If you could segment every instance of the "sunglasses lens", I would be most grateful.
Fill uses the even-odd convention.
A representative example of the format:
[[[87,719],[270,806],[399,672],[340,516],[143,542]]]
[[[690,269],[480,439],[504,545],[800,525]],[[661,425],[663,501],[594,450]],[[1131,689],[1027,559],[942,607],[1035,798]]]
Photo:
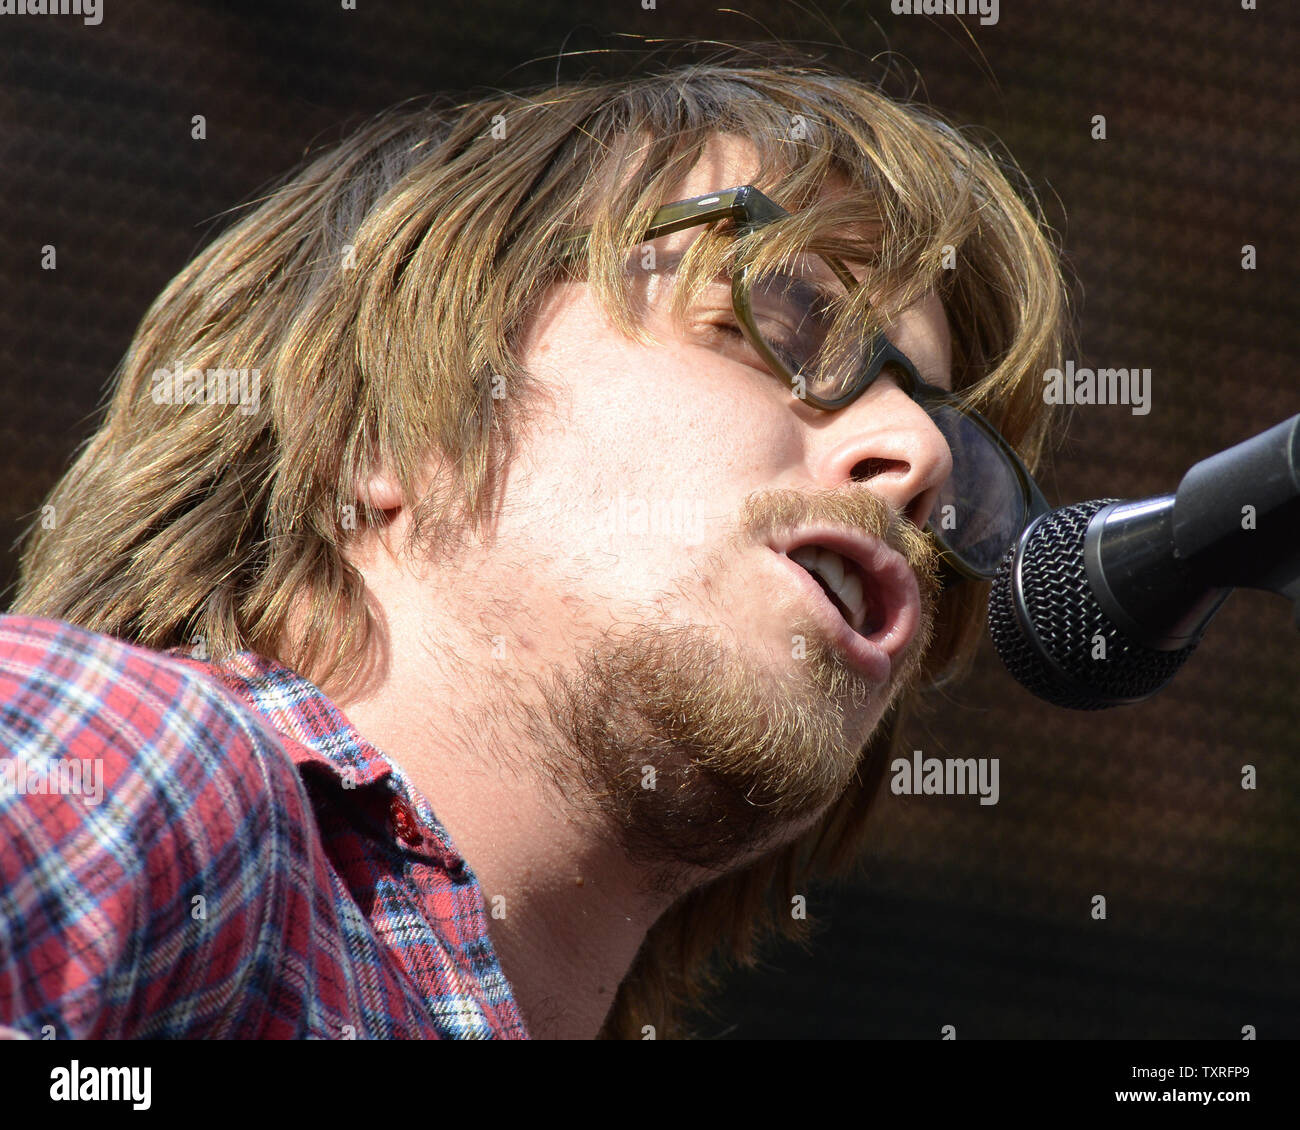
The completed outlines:
[[[838,312],[849,293],[843,282],[820,256],[805,256],[800,269],[783,272],[747,273],[743,287],[753,324],[765,346],[800,383],[805,393],[832,402],[846,396],[866,360],[871,343],[861,335],[832,332]]]
[[[1018,470],[980,422],[948,405],[935,405],[929,412],[952,452],[953,468],[930,516],[930,527],[941,546],[968,568],[982,576],[993,576],[1007,549],[1023,531],[1028,520],[1028,505]]]

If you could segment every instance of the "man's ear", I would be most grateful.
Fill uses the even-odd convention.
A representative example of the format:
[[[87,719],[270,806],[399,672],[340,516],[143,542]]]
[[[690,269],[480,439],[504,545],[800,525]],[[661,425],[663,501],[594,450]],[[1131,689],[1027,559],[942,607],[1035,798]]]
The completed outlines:
[[[390,521],[403,506],[403,497],[400,485],[394,476],[384,471],[377,471],[368,476],[363,485],[362,492],[362,499],[378,510],[384,511]]]
[[[343,527],[348,533],[343,536],[345,554],[349,562],[359,567],[370,567],[383,557],[394,558],[398,555],[394,524],[402,514],[404,499],[398,479],[383,467],[370,474],[359,478],[356,491],[357,505],[344,508],[349,512]],[[363,509],[367,505],[377,513],[369,523],[363,517]]]

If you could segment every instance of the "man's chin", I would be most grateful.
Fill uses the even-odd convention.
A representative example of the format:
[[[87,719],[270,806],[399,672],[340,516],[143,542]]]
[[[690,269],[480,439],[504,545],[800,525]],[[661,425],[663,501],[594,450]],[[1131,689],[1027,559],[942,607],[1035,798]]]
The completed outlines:
[[[571,804],[599,818],[631,861],[661,876],[725,872],[787,841],[811,826],[843,792],[856,773],[863,748],[885,711],[892,687],[873,687],[812,634],[805,652],[777,673],[759,652],[724,646],[708,628],[682,625],[640,625],[618,640],[605,640],[581,656],[577,671],[553,674],[542,689],[556,738],[547,768]]]

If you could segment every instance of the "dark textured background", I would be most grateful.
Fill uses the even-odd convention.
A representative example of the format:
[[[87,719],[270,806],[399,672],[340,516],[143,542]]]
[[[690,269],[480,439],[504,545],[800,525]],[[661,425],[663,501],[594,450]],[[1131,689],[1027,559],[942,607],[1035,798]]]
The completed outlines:
[[[827,57],[841,63],[894,51],[898,93],[918,77],[917,93],[953,119],[1000,137],[1040,192],[1078,280],[1083,363],[1153,369],[1153,411],[1139,418],[1123,406],[1077,408],[1045,488],[1053,502],[1169,491],[1189,464],[1300,410],[1296,289],[1300,26],[1297,5],[1269,0],[1246,12],[1237,0],[1004,0],[995,27],[972,18],[892,16],[887,0],[823,6],[734,2],[731,14],[681,2],[488,0],[469,8],[363,0],[350,12],[335,0],[204,3],[106,0],[103,24],[87,28],[74,18],[0,17],[0,240],[5,288],[0,317],[0,586],[14,579],[14,539],[90,428],[106,381],[152,297],[222,223],[222,214],[358,118],[411,94],[535,82],[556,75],[556,53],[636,45],[618,34],[844,43]],[[1300,1036],[1297,878],[1300,873],[1300,641],[1279,598],[1237,593],[1172,688],[1150,703],[1103,714],[1071,714],[1038,703],[1009,680],[986,648],[974,676],[913,727],[910,745],[931,755],[1000,757],[1001,802],[883,795],[866,880],[850,889],[810,891],[809,910],[821,933],[811,954],[777,948],[761,972],[734,977],[703,1037],[936,1037],[947,1023],[962,1037],[1237,1037],[1251,1023],[1263,1038]],[[624,65],[615,57],[571,56],[558,67],[563,78]],[[40,245],[57,245],[58,270],[39,270]],[[207,141],[190,140],[192,114],[207,115]],[[1090,118],[1106,114],[1109,140],[1090,139]],[[1259,269],[1241,270],[1242,244],[1257,245]],[[1258,791],[1239,787],[1245,762],[1258,767]],[[1108,921],[1088,915],[1095,893],[1107,895]]]

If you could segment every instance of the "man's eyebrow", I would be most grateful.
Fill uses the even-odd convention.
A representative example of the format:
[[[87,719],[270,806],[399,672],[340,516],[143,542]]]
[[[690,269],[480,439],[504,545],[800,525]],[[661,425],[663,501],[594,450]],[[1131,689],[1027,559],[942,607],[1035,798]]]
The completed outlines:
[[[770,271],[763,274],[764,279],[785,279],[797,289],[814,297],[821,297],[839,292],[833,275],[827,267],[826,272],[804,271],[793,273],[786,271]],[[631,271],[644,271],[652,273],[674,273],[690,248],[655,255],[653,268],[641,266],[644,244],[629,250],[626,270]],[[721,280],[728,280],[728,274],[724,271],[717,276]]]
[[[652,260],[653,266],[647,267],[642,265],[645,248],[651,245],[647,243],[636,246],[630,249],[628,255],[628,269],[652,273],[674,273],[689,250],[690,246],[679,251],[655,252]]]
[[[629,264],[635,264],[635,269],[652,273],[673,273],[679,265],[686,251],[669,252],[661,254],[656,252],[653,261],[653,266],[648,268],[641,265],[644,244],[632,249],[629,255]]]
[[[798,300],[811,307],[814,303],[846,294],[843,288],[832,286],[829,281],[821,280],[816,276],[804,275],[793,275],[782,272],[775,272],[767,278],[786,282],[785,290],[797,296]]]

